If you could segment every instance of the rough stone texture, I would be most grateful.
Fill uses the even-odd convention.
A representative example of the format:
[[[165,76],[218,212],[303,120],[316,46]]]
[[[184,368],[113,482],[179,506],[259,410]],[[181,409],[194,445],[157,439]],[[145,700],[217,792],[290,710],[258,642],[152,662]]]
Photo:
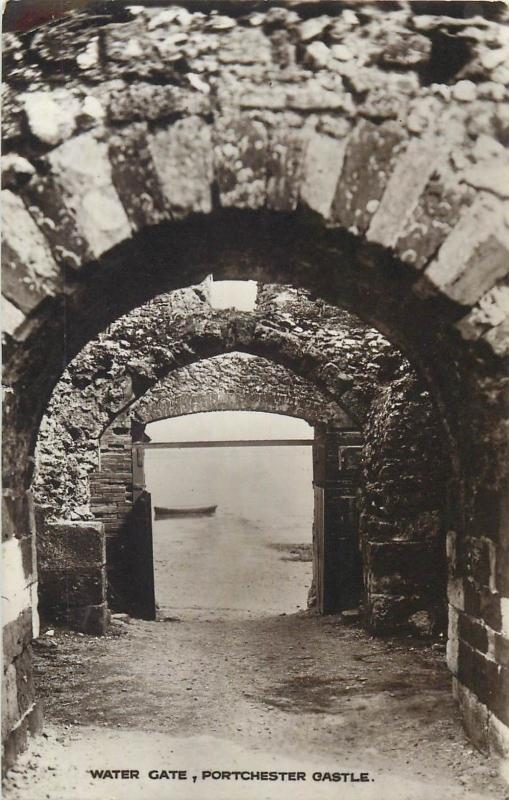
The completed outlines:
[[[310,383],[279,365],[260,357],[236,353],[211,358],[177,370],[136,402],[130,409],[130,417],[143,424],[162,419],[205,411],[249,410],[283,414],[304,419],[312,425],[319,421],[354,426],[340,406]]]
[[[80,631],[95,634],[105,634],[108,616],[106,598],[106,552],[104,526],[99,522],[92,522],[85,525],[67,522],[49,523],[44,509],[38,509],[37,520],[37,549],[40,587],[39,596],[39,607],[42,617],[48,622],[65,623]]]
[[[451,601],[468,604],[469,613],[500,626],[501,608],[508,598],[509,549],[500,511],[507,465],[506,402],[507,310],[497,300],[495,317],[485,311],[507,281],[507,203],[501,177],[508,164],[500,149],[508,143],[507,84],[507,10],[482,18],[483,6],[472,4],[475,17],[439,16],[435,5],[397,8],[362,4],[361,12],[331,10],[268,9],[253,18],[239,4],[233,17],[153,8],[129,12],[112,3],[112,10],[98,17],[83,13],[8,40],[5,50],[4,153],[22,157],[32,166],[8,188],[19,199],[4,208],[4,226],[15,244],[4,257],[11,314],[5,354],[6,373],[5,484],[12,497],[22,497],[31,480],[33,451],[39,423],[62,368],[92,337],[121,315],[160,293],[201,280],[211,270],[228,277],[247,277],[298,285],[358,313],[397,342],[424,375],[447,433],[455,481],[448,499],[448,527],[459,537],[488,537],[495,544],[494,592],[477,584],[460,559],[451,582]],[[243,215],[221,212],[218,176],[221,160],[211,162],[211,215],[173,224],[167,203],[161,213],[168,222],[161,229],[137,230],[129,181],[133,167],[109,156],[121,136],[131,137],[131,123],[150,121],[152,136],[188,116],[199,117],[216,132],[230,129],[221,119],[238,119],[249,140],[238,143],[245,160],[229,170],[228,198],[248,209]],[[386,249],[367,244],[364,232],[383,203],[392,176],[413,142],[432,133],[443,156],[438,182],[433,173],[399,231],[393,224]],[[324,182],[324,196],[311,192],[317,217],[310,214],[300,188],[318,185],[309,174],[309,141],[317,135],[329,137],[339,149],[349,136],[332,204],[330,181]],[[368,165],[372,149],[350,160],[349,151],[366,119],[381,131],[386,122],[397,121],[403,138],[383,154],[384,174],[374,181]],[[178,164],[167,165],[160,176],[151,156],[144,159],[134,187],[143,185],[145,170],[151,197],[146,205],[159,209],[164,174],[178,174]],[[249,210],[253,186],[257,205],[274,182],[267,165],[278,163],[277,186],[288,192],[288,201],[267,192],[266,208],[296,209],[288,219]],[[179,159],[184,151],[200,181],[199,204],[205,202],[203,149],[187,141],[172,151]],[[273,151],[291,127],[294,156],[278,161]],[[98,175],[87,173],[80,142],[100,155]],[[24,742],[25,720],[7,738],[10,754]],[[36,113],[42,102],[56,110],[50,130]],[[499,683],[496,698],[484,698],[498,714],[506,687]],[[80,277],[56,278],[55,265],[76,269]],[[338,200],[343,174],[356,199]],[[155,86],[164,85],[169,100],[152,102]],[[466,670],[464,678],[478,692],[476,671]],[[42,254],[43,275],[35,274],[34,252]],[[196,195],[178,205],[192,213]],[[257,141],[266,142],[263,159],[258,159]],[[360,179],[351,171],[358,157]],[[185,92],[198,99],[187,106]],[[228,144],[213,137],[215,149]],[[20,244],[17,231],[30,232]],[[137,102],[118,100],[138,94]],[[238,44],[248,35],[250,48]]]
[[[57,290],[60,277],[58,268],[53,259],[48,244],[30,215],[20,197],[8,190],[2,191],[3,225],[3,251],[7,264],[3,274],[3,293],[21,312],[28,313],[46,297]]]
[[[393,249],[423,269],[457,221],[457,207],[469,202],[468,187],[486,190],[501,211],[507,192],[503,184],[507,163],[503,147],[507,121],[496,105],[505,99],[508,57],[504,26],[494,21],[413,15],[411,9],[387,11],[366,5],[353,26],[347,11],[300,20],[298,12],[271,21],[269,10],[254,24],[249,13],[237,15],[224,25],[200,13],[162,15],[155,9],[113,11],[98,24],[85,13],[34,34],[23,34],[6,48],[6,147],[25,159],[24,181],[39,183],[45,175],[62,192],[61,213],[70,212],[77,236],[83,236],[87,251],[97,256],[130,234],[123,206],[129,212],[133,175],[132,158],[118,159],[118,151],[126,152],[133,123],[149,123],[146,155],[136,170],[151,177],[146,202],[162,193],[166,201],[155,215],[169,219],[210,209],[215,186],[222,206],[239,208],[280,207],[269,200],[275,164],[281,168],[281,142],[299,142],[291,157],[283,159],[283,171],[300,185],[300,199],[323,216],[359,233],[370,227],[369,237]],[[420,197],[430,192],[436,199],[438,186],[426,186],[439,161],[447,174],[437,215],[428,213]],[[33,204],[32,213],[41,227],[53,217],[43,193]],[[451,51],[450,64],[434,45],[446,35]],[[73,188],[77,178],[89,184],[78,199]],[[82,167],[86,155],[95,157],[93,174]],[[112,185],[108,151],[115,165],[117,195]],[[465,51],[461,59],[455,57],[456,49]],[[25,125],[31,136],[20,135]],[[68,73],[62,81],[62,62]]]
[[[447,611],[445,604],[445,525],[447,465],[441,433],[426,392],[413,375],[401,369],[401,376],[381,391],[371,406],[364,430],[365,439],[361,501],[361,538],[365,561],[366,612],[369,626],[377,632],[412,625],[412,617],[417,612],[427,612],[429,633],[444,630]]]
[[[62,376],[41,426],[37,455],[38,466],[35,487],[38,504],[47,506],[51,518],[90,518],[88,477],[98,468],[98,438],[116,416],[168,374],[174,385],[180,385],[180,367],[219,353],[237,351],[267,356],[303,375],[322,390],[322,401],[327,403],[317,416],[318,400],[306,415],[325,420],[338,402],[357,420],[363,419],[378,384],[385,380],[402,358],[377,331],[368,328],[348,313],[312,300],[306,294],[287,287],[267,286],[259,291],[255,312],[216,311],[207,302],[204,285],[164,295],[121,319],[85,349]],[[270,377],[274,367],[266,361],[257,361],[259,376],[266,372],[278,389],[272,406],[286,412],[286,399],[279,377],[285,371],[281,367]],[[257,378],[255,371],[245,386],[245,397],[253,397]],[[297,378],[291,392],[297,397],[307,381]],[[290,386],[292,378],[286,374],[283,385]],[[195,373],[200,376],[200,367],[194,367]],[[207,384],[208,392],[215,386]],[[301,406],[307,406],[303,396]]]
[[[99,441],[97,419],[104,420],[110,395],[102,401],[97,392],[99,381],[93,381],[94,392],[87,386],[88,403],[76,391],[92,368],[104,369],[106,353],[109,361],[119,341],[131,350],[126,356],[148,381],[146,365],[155,370],[165,351],[160,334],[156,337],[154,323],[160,326],[160,311],[170,298],[161,298],[150,312],[129,315],[120,329],[110,331],[72,363],[68,372],[72,393],[65,375],[57,387],[38,441],[37,499],[41,503],[52,502],[52,516],[93,516],[105,524],[108,554],[108,598],[114,611],[126,610],[125,582],[115,565],[122,563],[126,525],[132,510],[133,492],[131,419],[142,425],[152,420],[205,410],[257,409],[301,416],[314,424],[328,422],[335,426],[357,427],[330,397],[348,398],[357,418],[367,417],[366,464],[364,532],[366,611],[369,627],[380,631],[409,625],[409,617],[418,612],[428,613],[430,633],[445,625],[445,555],[443,546],[444,462],[440,455],[440,438],[429,397],[403,358],[376,332],[361,325],[353,317],[313,304],[305,295],[283,287],[264,288],[260,293],[255,318],[259,338],[253,340],[246,313],[230,319],[227,336],[222,326],[214,330],[224,336],[224,347],[256,347],[259,339],[270,345],[272,358],[281,347],[279,358],[306,354],[308,375],[321,378],[326,394],[281,366],[262,358],[239,353],[207,359],[173,371],[143,395],[109,425]],[[185,305],[194,309],[192,335],[208,333],[219,324],[214,311],[200,300],[195,289],[171,298],[175,315],[182,324]],[[127,380],[124,369],[118,376],[121,386],[146,385],[131,372]],[[402,377],[385,389],[385,381],[399,371]],[[144,342],[148,358],[141,358],[140,343]],[[199,307],[205,314],[197,325],[196,317]],[[66,506],[55,504],[68,496]],[[69,415],[69,404],[76,410]]]

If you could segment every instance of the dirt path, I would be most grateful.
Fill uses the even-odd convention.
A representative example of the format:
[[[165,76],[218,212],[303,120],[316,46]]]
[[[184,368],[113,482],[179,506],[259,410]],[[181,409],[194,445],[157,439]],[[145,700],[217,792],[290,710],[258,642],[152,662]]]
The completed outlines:
[[[442,651],[411,640],[375,640],[336,617],[320,618],[309,613],[253,619],[217,619],[208,612],[200,618],[178,622],[135,622],[121,627],[122,635],[99,640],[60,632],[37,647],[36,670],[40,696],[44,696],[48,738],[39,737],[6,782],[5,795],[8,800],[113,800],[117,798],[173,798],[181,800],[302,798],[308,800],[331,797],[361,800],[454,800],[458,798],[507,798],[509,791],[497,776],[497,765],[474,751],[464,738],[452,699]],[[202,779],[201,771],[304,771],[306,780]],[[140,778],[93,780],[87,769],[139,769]],[[322,772],[370,773],[367,781],[316,782],[312,774]],[[149,770],[188,770],[187,780],[155,779],[148,776]]]

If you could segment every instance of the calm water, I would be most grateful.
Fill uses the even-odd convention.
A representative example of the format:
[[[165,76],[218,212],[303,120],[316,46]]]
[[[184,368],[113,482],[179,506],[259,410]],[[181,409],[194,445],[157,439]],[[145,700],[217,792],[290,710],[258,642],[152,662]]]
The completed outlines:
[[[306,606],[307,592],[311,582],[311,562],[292,561],[289,545],[311,543],[313,510],[311,447],[290,446],[146,451],[146,470],[147,488],[152,494],[152,504],[166,506],[218,504],[216,514],[212,517],[166,520],[154,522],[154,544],[156,595],[162,616],[233,616],[290,613]]]

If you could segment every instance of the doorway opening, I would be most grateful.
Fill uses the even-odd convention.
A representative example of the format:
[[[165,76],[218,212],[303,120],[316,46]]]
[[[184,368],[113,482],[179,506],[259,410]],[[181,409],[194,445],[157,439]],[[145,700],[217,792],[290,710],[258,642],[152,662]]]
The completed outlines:
[[[153,535],[155,590],[159,618],[193,618],[206,616],[236,618],[294,613],[305,609],[312,583],[313,467],[312,459],[313,427],[303,420],[271,413],[238,411],[199,413],[148,424],[144,432],[151,441],[145,447],[145,481],[154,508]]]

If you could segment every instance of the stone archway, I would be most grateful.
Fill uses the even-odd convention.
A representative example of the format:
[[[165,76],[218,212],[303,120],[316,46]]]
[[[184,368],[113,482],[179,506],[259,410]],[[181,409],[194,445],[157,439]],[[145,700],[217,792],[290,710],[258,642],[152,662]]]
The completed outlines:
[[[108,604],[113,611],[130,613],[134,616],[155,614],[151,600],[151,552],[152,525],[135,507],[143,497],[143,503],[150,502],[147,496],[145,478],[144,429],[150,422],[203,412],[232,411],[252,411],[296,417],[313,426],[334,431],[336,438],[345,444],[351,440],[357,426],[341,408],[312,384],[277,364],[262,358],[234,352],[229,354],[202,360],[176,370],[150,390],[111,423],[99,439],[99,467],[89,475],[90,499],[89,510],[96,520],[103,523],[106,536],[106,563]],[[360,561],[358,529],[349,532],[355,541],[347,553],[338,540],[334,560],[335,568],[326,563],[331,576],[326,585],[320,583],[322,594],[330,595],[329,607],[337,591],[334,586],[344,584],[342,598],[346,603],[346,580],[340,578],[339,569],[345,575],[353,574],[351,594],[355,593],[357,604],[362,591],[359,567]],[[335,492],[337,481],[328,483],[325,493],[330,510],[339,508],[341,494]],[[39,576],[40,595],[44,598],[46,578],[62,568],[56,562]],[[317,571],[319,543],[316,539],[312,570]],[[78,615],[71,613],[70,620],[87,620],[86,612],[80,611]],[[133,517],[137,519],[134,543],[131,534]],[[146,542],[147,558],[141,558],[144,538]],[[47,564],[46,552],[43,547],[40,560]],[[312,470],[312,451],[309,447],[309,466]],[[144,571],[144,577],[137,581],[138,570]],[[349,563],[355,559],[355,587],[354,572]],[[328,536],[335,535],[329,522]],[[46,535],[51,536],[53,526],[49,526]],[[308,491],[313,492],[311,479]],[[76,566],[70,570],[76,575]]]
[[[166,295],[121,319],[72,362],[55,391],[39,437],[36,499],[46,506],[45,515],[65,523],[59,528],[45,528],[44,547],[40,546],[41,574],[51,590],[42,603],[47,615],[54,608],[67,614],[55,596],[54,571],[60,572],[49,537],[67,531],[68,521],[98,517],[110,535],[119,527],[123,532],[132,509],[132,485],[130,452],[124,453],[127,462],[120,464],[122,442],[113,434],[113,452],[105,451],[103,460],[122,467],[115,493],[114,505],[127,498],[126,507],[111,509],[104,484],[112,491],[110,476],[98,472],[98,440],[104,428],[118,430],[126,426],[115,417],[128,406],[135,415],[148,390],[148,398],[171,392],[165,406],[174,414],[176,401],[189,410],[196,387],[190,377],[201,369],[209,381],[219,362],[209,354],[240,349],[257,352],[288,365],[323,389],[308,387],[303,395],[303,380],[258,357],[269,382],[277,381],[277,391],[263,393],[265,411],[289,410],[281,387],[285,386],[298,415],[316,424],[331,423],[331,459],[342,442],[332,432],[345,426],[348,431],[360,426],[383,384],[399,370],[411,380],[416,380],[404,358],[380,335],[354,317],[288,287],[259,286],[256,305],[251,313],[217,312],[208,302],[207,284]],[[436,585],[444,578],[440,569],[430,568],[433,563],[442,564],[443,504],[434,500],[425,516],[426,495],[435,497],[434,484],[441,481],[440,446],[432,423],[423,427],[427,436],[434,437],[437,464],[418,463],[395,442],[391,454],[378,453],[377,471],[390,470],[395,457],[400,474],[417,475],[423,489],[406,524],[404,539],[390,548],[390,539],[398,538],[405,513],[398,519],[384,511],[385,522],[376,521],[371,512],[390,488],[383,477],[367,487],[365,551],[367,584],[366,613],[373,630],[385,630],[406,625],[413,612],[424,609],[435,618],[444,591]],[[239,386],[228,402],[234,407],[256,408],[260,385],[255,374],[242,377],[243,391]],[[337,500],[326,501],[331,526],[343,491],[335,485],[342,476],[333,469],[327,475],[316,476],[317,486],[325,480],[327,499],[338,488]],[[77,619],[86,621],[86,628],[103,618],[104,604],[99,604],[95,586],[88,603],[82,600]],[[429,413],[429,400],[421,385],[413,419],[414,433],[408,437],[418,436]],[[217,400],[206,383],[205,401],[207,410],[217,409]],[[353,414],[356,422],[345,420],[343,412],[330,400],[335,398]],[[90,503],[90,486],[97,490],[99,515]],[[120,610],[118,593],[110,592],[115,610]],[[149,387],[168,371],[168,377],[150,390]],[[368,444],[371,453],[381,451],[374,441]],[[177,365],[205,357],[188,368]],[[392,576],[389,562],[394,558],[398,565]],[[348,479],[343,489],[351,496],[353,490]],[[69,553],[72,569],[76,577],[76,559]],[[340,585],[335,574],[331,574],[330,585]],[[312,404],[303,401],[304,396],[315,397]],[[381,526],[392,533],[379,536]]]
[[[213,270],[217,276],[262,278],[295,284],[355,311],[395,341],[425,377],[450,439],[455,468],[450,508],[450,665],[462,706],[476,710],[467,720],[479,744],[507,750],[507,667],[501,662],[507,634],[507,543],[503,522],[506,435],[502,392],[505,384],[507,239],[503,144],[508,126],[503,106],[505,71],[502,27],[496,19],[451,20],[399,10],[383,12],[363,6],[362,13],[299,16],[295,11],[272,9],[256,17],[244,16],[240,6],[232,18],[145,10],[133,18],[81,16],[8,41],[9,74],[5,106],[6,178],[4,197],[5,276],[7,401],[5,552],[20,580],[9,589],[7,670],[11,687],[29,673],[25,653],[32,631],[29,609],[34,576],[30,558],[33,529],[27,497],[37,430],[51,391],[65,363],[94,335],[121,314],[165,290],[188,284]],[[13,702],[6,726],[10,751],[16,750],[36,712],[32,698]],[[442,73],[435,43],[444,26],[448,34],[439,51],[452,47],[454,69]],[[61,86],[63,50],[74,77]],[[489,643],[480,650],[474,629]],[[44,63],[33,63],[35,49]]]
[[[221,354],[236,351],[257,355],[279,364],[314,385],[325,405],[306,410],[305,418],[326,421],[329,402],[340,404],[360,427],[378,388],[395,369],[406,363],[401,354],[378,332],[368,328],[355,316],[313,299],[307,293],[278,285],[259,286],[256,306],[252,312],[218,311],[208,303],[206,284],[162,295],[119,320],[85,348],[71,363],[56,388],[39,435],[36,495],[53,509],[52,517],[86,518],[87,476],[97,465],[97,443],[101,434],[119,413],[128,408],[157,383],[189,364]],[[284,381],[289,386],[293,378]]]

